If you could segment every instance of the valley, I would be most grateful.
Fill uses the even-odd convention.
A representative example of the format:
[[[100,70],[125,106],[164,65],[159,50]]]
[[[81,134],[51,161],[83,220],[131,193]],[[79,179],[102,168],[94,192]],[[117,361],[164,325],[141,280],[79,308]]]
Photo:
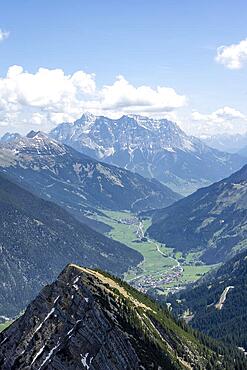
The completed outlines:
[[[188,284],[194,282],[217,265],[206,265],[201,263],[197,253],[189,253],[185,256],[164,245],[146,237],[145,232],[152,222],[150,218],[140,220],[136,214],[126,211],[125,212],[107,211],[103,211],[98,215],[94,215],[94,219],[108,224],[112,229],[106,234],[113,239],[122,243],[139,252],[143,256],[144,260],[136,267],[128,270],[124,277],[127,282],[142,292],[152,295],[165,295],[176,292],[182,289]]]
[[[14,1],[0,1],[0,51],[2,58],[0,79],[0,370],[247,370],[247,114],[246,99],[247,55],[247,2],[243,1],[123,1]]]

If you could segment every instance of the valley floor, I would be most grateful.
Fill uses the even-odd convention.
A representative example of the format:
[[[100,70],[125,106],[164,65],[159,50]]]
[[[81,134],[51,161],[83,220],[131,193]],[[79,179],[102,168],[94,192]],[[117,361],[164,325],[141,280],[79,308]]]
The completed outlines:
[[[187,284],[195,281],[215,266],[211,265],[203,265],[200,261],[198,253],[191,253],[185,256],[180,253],[175,253],[173,249],[149,239],[145,237],[145,230],[150,226],[151,219],[140,220],[135,214],[128,212],[123,212],[103,211],[106,216],[95,216],[96,219],[110,225],[113,229],[107,234],[112,238],[125,244],[141,253],[144,258],[143,262],[133,269],[128,271],[125,275],[125,280],[141,291],[151,293],[153,289],[156,294],[166,294],[170,292],[175,292],[181,289]]]
[[[203,265],[200,261],[200,255],[193,253],[184,256],[179,252],[174,252],[173,249],[145,237],[145,231],[150,225],[151,219],[140,220],[134,213],[126,212],[104,211],[105,216],[94,215],[93,218],[111,226],[112,230],[107,235],[112,238],[123,243],[131,248],[141,253],[144,261],[135,268],[128,271],[124,277],[127,282],[144,293],[164,295],[178,291],[183,288],[188,284],[197,280],[215,266],[213,265]],[[10,325],[10,320],[0,324],[0,332]]]

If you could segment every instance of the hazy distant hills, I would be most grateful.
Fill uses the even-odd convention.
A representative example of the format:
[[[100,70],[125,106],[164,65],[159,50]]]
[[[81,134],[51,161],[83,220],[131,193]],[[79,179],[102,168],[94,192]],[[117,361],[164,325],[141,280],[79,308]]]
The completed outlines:
[[[0,366],[2,370],[13,369],[105,369],[109,370],[168,369],[172,370],[187,369],[206,369],[210,370],[235,369],[241,370],[246,368],[246,360],[241,352],[234,348],[229,349],[201,335],[196,336],[182,325],[176,323],[169,313],[145,296],[121,281],[105,273],[73,265],[69,265],[52,285],[45,287],[37,297],[28,307],[25,314],[21,317],[6,330],[0,334]]]
[[[20,139],[22,136],[18,133],[10,133],[8,132],[4,134],[0,139],[0,143],[3,142],[1,143],[6,143],[14,141]]]
[[[101,116],[97,117],[90,114],[84,114],[81,118],[73,123],[63,123],[59,125],[50,132],[51,137],[97,159],[138,173],[145,177],[154,178],[167,185],[174,190],[183,194],[188,194],[200,187],[208,185],[229,175],[245,164],[246,160],[235,154],[227,154],[211,148],[198,139],[187,135],[174,123],[165,119],[155,119],[139,116],[124,116],[119,119],[112,119]]]
[[[239,150],[238,154],[242,156],[247,157],[247,146],[244,147],[240,150]]]
[[[198,282],[194,287],[188,288],[177,295],[167,298],[172,304],[173,310],[177,315],[181,315],[188,310],[191,318],[190,324],[207,334],[218,339],[224,340],[227,344],[236,345],[247,350],[247,253],[247,249],[244,252],[240,253],[220,267],[219,269],[212,273],[207,275],[204,279]]]
[[[243,147],[244,148],[247,144],[247,133],[245,134],[221,134],[210,136],[209,136],[202,138],[202,141],[213,148],[223,151],[231,153],[239,153]]]
[[[247,246],[247,164],[242,169],[223,180],[208,187],[200,189],[193,194],[177,202],[169,207],[154,213],[152,226],[147,230],[149,235],[159,241],[165,243],[169,246],[183,252],[194,251],[201,251],[202,255],[202,260],[208,263],[215,263],[226,260],[239,249]]]
[[[67,263],[74,262],[91,267],[99,267],[121,276],[131,266],[135,266],[142,261],[142,256],[137,252],[122,244],[107,238],[75,220],[71,215],[53,203],[41,199],[9,181],[5,176],[0,175],[0,258],[1,262],[0,277],[0,316],[12,316],[18,314],[45,284],[52,281]]]
[[[0,144],[0,171],[7,173],[13,180],[18,182],[36,194],[46,199],[50,199],[66,209],[81,220],[86,215],[93,212],[97,212],[98,208],[110,210],[127,210],[136,211],[167,206],[180,198],[180,196],[154,179],[146,179],[141,176],[108,164],[105,164],[80,153],[69,147],[49,138],[41,132],[31,132],[25,137],[6,143]]]

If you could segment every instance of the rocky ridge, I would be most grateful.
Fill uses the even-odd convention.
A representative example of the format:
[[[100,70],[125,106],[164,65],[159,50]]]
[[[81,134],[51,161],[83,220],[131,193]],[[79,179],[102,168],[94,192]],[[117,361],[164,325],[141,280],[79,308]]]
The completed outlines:
[[[0,323],[2,316],[12,317],[20,313],[34,297],[43,286],[54,280],[59,272],[71,261],[90,267],[99,267],[103,269],[122,276],[131,266],[135,266],[142,261],[142,256],[132,249],[89,228],[75,219],[63,209],[55,204],[39,198],[12,182],[0,173],[0,257],[1,261],[0,280]]]
[[[200,140],[194,137],[186,135],[177,124],[166,119],[157,119],[135,115],[122,117],[118,119],[112,119],[101,116],[96,116],[87,113],[73,123],[63,123],[54,128],[50,133],[50,137],[68,145],[83,153],[102,161],[122,167],[149,178],[154,178],[182,194],[186,195],[201,187],[209,184],[229,175],[246,163],[245,159],[235,154],[228,154],[209,147]]]
[[[92,212],[97,212],[97,209],[116,210],[130,210],[134,212],[141,210],[169,205],[181,197],[160,183],[156,180],[146,179],[141,176],[108,164],[102,163],[78,152],[69,147],[49,138],[41,132],[31,132],[27,136],[9,143],[0,144],[0,171],[8,174],[11,178],[37,195],[54,202],[61,206],[78,218]]]
[[[100,369],[104,370],[163,369],[230,369],[223,355],[220,356],[200,343],[193,335],[174,322],[169,313],[161,308],[126,284],[102,272],[83,268],[73,265],[69,265],[52,285],[45,287],[35,300],[29,305],[24,315],[15,322],[6,330],[0,334],[0,366],[2,370],[13,369],[30,369],[35,370],[42,369]],[[236,360],[233,353],[232,362]]]

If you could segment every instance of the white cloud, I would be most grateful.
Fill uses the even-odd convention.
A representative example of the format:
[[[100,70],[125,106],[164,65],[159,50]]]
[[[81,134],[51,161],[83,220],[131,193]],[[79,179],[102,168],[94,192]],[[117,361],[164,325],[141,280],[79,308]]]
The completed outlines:
[[[218,48],[217,49],[216,61],[222,64],[226,67],[230,69],[241,69],[247,61],[247,38],[237,43],[239,44],[234,44],[227,46],[222,46]]]
[[[132,85],[122,76],[118,76],[113,84],[97,88],[94,74],[89,74],[82,71],[78,71],[70,75],[66,75],[62,69],[53,69],[39,68],[36,73],[25,72],[22,66],[10,66],[5,77],[0,78],[0,126],[8,126],[11,131],[15,129],[24,132],[36,125],[41,125],[40,129],[44,130],[49,128],[53,125],[65,121],[72,121],[80,117],[84,111],[90,111],[97,114],[118,115],[126,113],[165,114],[170,115],[178,108],[186,104],[186,100],[185,96],[177,94],[173,88],[163,87],[152,88],[148,86],[142,86],[136,87]]]
[[[186,105],[186,98],[182,95],[178,95],[173,88],[163,87],[158,86],[156,89],[144,85],[139,87],[135,87],[128,82],[123,76],[118,76],[113,85],[103,87],[100,93],[101,99],[101,105],[103,110],[123,111],[127,113],[132,112],[147,112],[161,113],[168,112]]]
[[[218,109],[210,114],[203,114],[196,111],[192,112],[192,123],[191,128],[194,134],[199,136],[202,135],[212,135],[226,133],[242,133],[247,131],[247,118],[244,114],[237,110],[231,107],[226,106]]]
[[[9,36],[9,32],[7,31],[3,31],[1,28],[0,31],[0,42],[1,42],[8,38]]]
[[[239,118],[242,119],[246,119],[244,115],[240,112],[233,108],[225,106],[226,107],[221,108],[210,114],[202,114],[197,112],[193,112],[192,115],[193,119],[199,121],[199,120],[207,122],[207,121],[211,122],[220,123],[227,121],[231,121]]]

